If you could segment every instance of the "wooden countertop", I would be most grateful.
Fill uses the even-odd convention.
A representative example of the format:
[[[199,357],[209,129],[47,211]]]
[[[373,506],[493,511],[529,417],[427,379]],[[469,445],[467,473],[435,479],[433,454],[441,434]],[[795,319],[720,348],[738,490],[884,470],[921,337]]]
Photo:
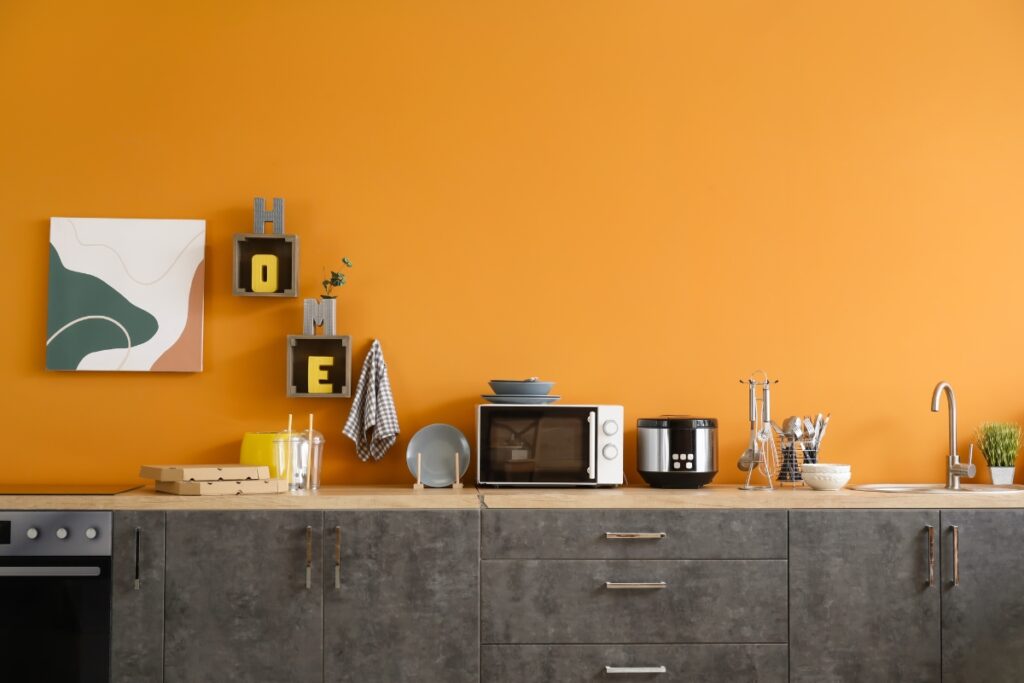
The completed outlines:
[[[409,486],[327,486],[312,494],[270,494],[207,496],[180,496],[156,492],[151,486],[114,495],[0,495],[0,509],[6,510],[49,509],[90,510],[310,510],[379,509],[476,509],[481,506],[476,488],[467,487],[457,491],[450,489],[432,489],[414,490]]]
[[[847,489],[832,492],[816,491],[806,487],[777,489],[772,491],[742,491],[735,485],[712,485],[698,490],[672,489],[657,489],[644,486],[634,486],[611,489],[584,490],[578,489],[545,490],[535,489],[481,489],[484,506],[494,509],[530,508],[589,508],[612,509],[616,508],[677,509],[745,509],[917,508],[942,509],[957,508],[1024,508],[1024,492],[992,494],[963,491],[955,493],[886,493],[858,491]]]
[[[456,491],[449,489],[425,489],[417,492],[409,486],[328,486],[313,494],[276,494],[229,496],[181,496],[159,493],[149,487],[115,495],[0,495],[0,510],[54,509],[85,510],[274,510],[414,509],[477,509],[481,506],[494,509],[604,509],[627,508],[654,509],[741,509],[920,508],[939,509],[968,508],[1024,508],[1024,493],[988,494],[965,492],[945,494],[923,493],[881,493],[850,490],[823,492],[802,488],[767,491],[740,491],[736,485],[716,485],[697,490],[673,490],[636,486],[608,489],[478,489],[469,487]]]

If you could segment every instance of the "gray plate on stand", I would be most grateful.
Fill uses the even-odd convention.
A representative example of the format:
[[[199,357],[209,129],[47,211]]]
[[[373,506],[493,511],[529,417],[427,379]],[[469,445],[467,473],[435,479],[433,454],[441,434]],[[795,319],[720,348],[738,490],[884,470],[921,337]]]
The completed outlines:
[[[561,395],[482,395],[482,398],[492,403],[499,404],[538,405],[548,404],[556,401],[560,399]]]
[[[438,488],[448,487],[455,483],[455,452],[459,453],[460,478],[468,471],[470,458],[470,447],[467,439],[456,427],[447,424],[435,423],[420,429],[412,438],[407,447],[406,459],[409,470],[415,479],[417,464],[417,452],[422,456],[422,470],[421,481],[424,486]]]

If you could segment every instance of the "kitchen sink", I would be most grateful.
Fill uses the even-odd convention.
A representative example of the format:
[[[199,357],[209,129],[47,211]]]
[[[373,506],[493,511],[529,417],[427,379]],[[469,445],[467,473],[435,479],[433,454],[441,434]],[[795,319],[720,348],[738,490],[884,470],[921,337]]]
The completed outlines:
[[[1015,494],[1024,492],[1024,486],[1017,485],[1009,486],[1000,486],[973,484],[962,484],[960,490],[947,489],[941,484],[884,484],[867,484],[854,486],[853,489],[861,491],[889,493],[913,493],[946,494],[954,495],[965,492],[970,493],[997,494]]]

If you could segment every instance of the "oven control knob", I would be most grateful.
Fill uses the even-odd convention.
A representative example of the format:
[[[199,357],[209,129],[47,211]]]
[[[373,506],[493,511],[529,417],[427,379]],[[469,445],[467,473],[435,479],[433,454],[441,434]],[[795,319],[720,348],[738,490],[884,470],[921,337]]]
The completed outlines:
[[[618,457],[619,452],[617,446],[610,444],[603,446],[602,455],[605,459],[609,460],[613,460]]]
[[[615,435],[618,431],[618,424],[613,420],[608,420],[603,423],[602,429],[605,435],[610,436]]]
[[[62,527],[57,529],[56,533],[56,537],[61,540],[65,540],[68,536],[68,530]]]
[[[26,535],[28,539],[33,540],[37,539],[39,535],[39,531],[36,527],[31,527],[26,530]]]
[[[85,530],[85,537],[90,540],[94,540],[98,534],[97,529],[90,527]]]

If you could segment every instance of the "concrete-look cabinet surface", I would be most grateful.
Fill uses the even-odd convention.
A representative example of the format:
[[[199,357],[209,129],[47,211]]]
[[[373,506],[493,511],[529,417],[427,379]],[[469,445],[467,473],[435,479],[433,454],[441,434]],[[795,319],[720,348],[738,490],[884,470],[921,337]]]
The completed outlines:
[[[788,674],[787,512],[780,510],[484,510],[482,514],[481,607],[482,681],[498,683],[526,681],[591,681],[611,678],[678,681],[786,681]]]
[[[161,512],[116,511],[113,515],[112,566],[111,655],[111,683],[158,683],[163,680],[163,670],[165,573],[165,514]]]
[[[975,683],[981,681],[1019,681],[1024,675],[1024,574],[1021,567],[1024,556],[1024,510],[943,510],[941,514],[942,546],[942,679],[944,683]]]
[[[790,660],[792,681],[823,683],[831,681],[875,681],[928,682],[940,680],[941,657],[939,623],[940,599],[937,568],[929,584],[929,556],[936,557],[939,549],[929,545],[929,528],[932,532],[932,543],[938,543],[939,512],[935,510],[796,510],[790,512]]]
[[[484,509],[151,511],[114,512],[112,572],[112,679],[113,683],[310,681],[490,683],[621,680],[736,682],[1016,681],[1024,663],[1024,582],[1017,564],[1024,553],[1024,509],[683,509]]]
[[[324,681],[366,683],[391,681],[465,683],[479,681],[479,563],[480,513],[474,510],[432,510],[424,511],[327,511],[324,522]]]
[[[164,678],[167,683],[276,683],[283,681],[302,683],[323,680],[322,511],[247,511],[243,512],[169,512],[166,516],[166,557]],[[307,585],[307,556],[311,553],[311,578]]]

